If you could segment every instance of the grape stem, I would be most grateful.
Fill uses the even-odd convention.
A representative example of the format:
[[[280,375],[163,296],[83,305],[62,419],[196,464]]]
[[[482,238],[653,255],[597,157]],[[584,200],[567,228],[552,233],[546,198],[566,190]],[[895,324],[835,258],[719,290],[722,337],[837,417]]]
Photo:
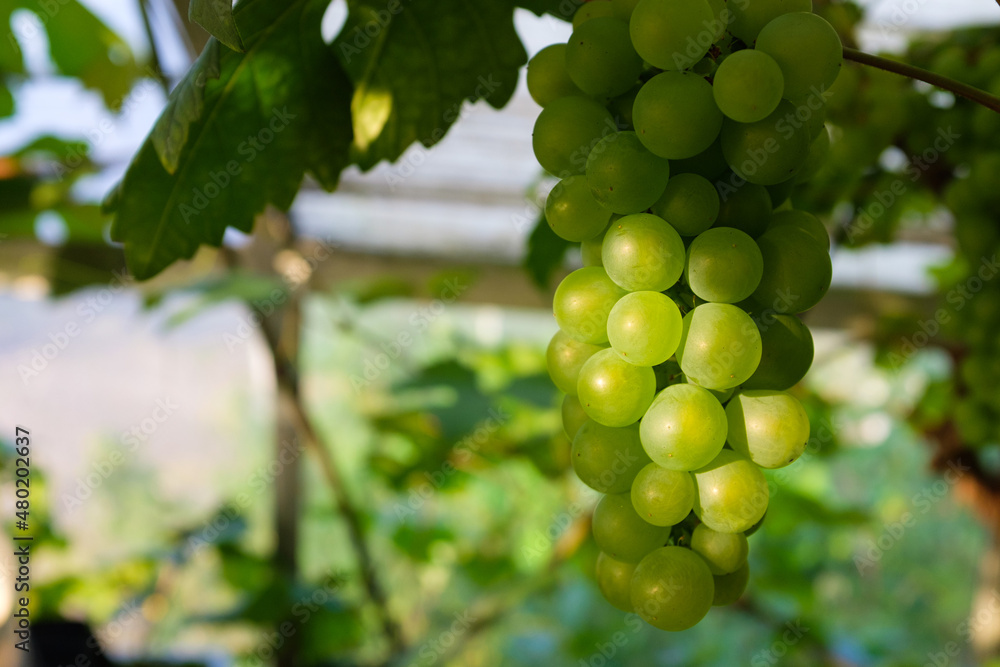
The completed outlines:
[[[963,97],[994,111],[1000,113],[1000,98],[974,87],[954,80],[950,78],[915,66],[881,57],[848,47],[843,47],[844,59],[924,82]]]

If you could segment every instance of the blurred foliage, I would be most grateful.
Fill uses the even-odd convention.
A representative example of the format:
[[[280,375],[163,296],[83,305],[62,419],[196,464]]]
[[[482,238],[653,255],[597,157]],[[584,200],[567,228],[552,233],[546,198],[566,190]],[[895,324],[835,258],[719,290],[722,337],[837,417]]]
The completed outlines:
[[[990,538],[929,470],[921,438],[967,404],[963,428],[996,424],[998,405],[981,400],[990,392],[996,345],[997,299],[979,298],[919,346],[912,313],[890,313],[881,324],[874,354],[859,346],[837,347],[798,391],[813,421],[813,443],[795,471],[770,473],[774,502],[763,530],[753,537],[753,578],[747,600],[681,635],[662,635],[603,603],[591,578],[597,551],[586,536],[595,495],[576,482],[569,465],[569,443],[560,429],[558,400],[544,373],[545,324],[486,341],[474,321],[484,313],[455,304],[438,313],[412,297],[415,288],[391,276],[306,300],[308,334],[302,349],[311,412],[334,447],[409,645],[398,664],[509,665],[884,665],[892,667],[927,664],[952,641],[962,648],[959,663],[971,662],[966,623],[980,554]],[[33,514],[39,561],[47,563],[33,602],[37,619],[82,618],[110,645],[125,628],[152,657],[176,658],[178,648],[237,655],[237,665],[260,665],[283,622],[291,622],[303,665],[376,664],[386,652],[344,530],[317,470],[309,465],[304,476],[301,575],[285,578],[273,568],[269,493],[232,498],[214,511],[102,562],[82,561],[63,536],[42,471],[34,470]],[[890,74],[846,65],[828,106],[832,158],[815,180],[793,192],[795,206],[825,212],[840,244],[852,248],[955,227],[959,256],[937,272],[944,301],[976,271],[977,255],[997,248],[996,217],[1000,130],[996,115]],[[37,238],[42,213],[59,217],[64,232],[52,272],[57,293],[108,280],[124,256],[105,242],[107,221],[92,204],[77,200],[77,182],[96,171],[86,143],[66,137],[36,137],[0,162],[0,232],[14,238]],[[195,70],[212,83],[200,90],[191,79],[177,88],[165,126],[153,135],[113,207],[146,193],[134,185],[173,180],[192,157],[191,138],[207,130],[206,109],[221,109],[238,118],[259,82],[236,71],[299,47],[297,27],[287,23],[281,44],[262,45],[261,30],[237,31],[247,55],[211,46]],[[44,21],[54,71],[96,90],[114,113],[146,73],[120,39],[73,0]],[[329,188],[350,156],[369,166],[419,140],[432,145],[437,118],[401,107],[371,136],[308,136],[312,150],[335,145],[333,155],[295,154],[270,187],[239,203],[245,228],[261,200],[288,202],[308,168]],[[910,46],[905,59],[997,92],[1000,58],[996,28],[920,36]],[[394,29],[375,73],[324,63],[341,86],[329,99],[299,85],[272,89],[271,101],[328,102],[343,115],[373,103],[358,84],[389,75],[403,100],[427,91],[425,79],[399,80],[400,52],[415,35]],[[235,274],[186,286],[190,301],[171,323],[181,328],[207,308],[236,299],[253,302],[284,286]],[[167,513],[139,471],[128,470],[93,494],[141,523]],[[13,41],[0,43],[0,115],[11,115],[28,72]],[[537,284],[544,285],[565,254],[542,220],[531,236],[528,266]],[[495,2],[495,32],[509,74],[523,55],[509,25],[513,4]],[[267,417],[243,413],[248,455],[266,461],[272,435]],[[851,44],[861,12],[853,3],[817,4]],[[463,70],[443,97],[458,102],[474,93],[475,77]],[[517,5],[565,19],[572,3],[532,0]],[[923,156],[950,127],[959,136],[933,160]],[[352,3],[351,27],[378,7],[371,3]],[[262,0],[239,4],[233,25],[262,8]],[[14,10],[41,8],[9,2],[1,7],[9,26]],[[483,49],[469,37],[452,60]],[[184,253],[165,253],[147,265],[150,272]],[[161,214],[162,197],[132,205]],[[237,45],[225,22],[214,28],[220,38]],[[246,95],[231,100],[221,94],[230,83]],[[505,104],[510,85],[489,103]],[[10,447],[4,447],[3,470],[10,471]],[[169,294],[155,291],[148,297],[153,305]],[[927,347],[949,350],[944,361]],[[251,23],[271,26],[262,12]]]

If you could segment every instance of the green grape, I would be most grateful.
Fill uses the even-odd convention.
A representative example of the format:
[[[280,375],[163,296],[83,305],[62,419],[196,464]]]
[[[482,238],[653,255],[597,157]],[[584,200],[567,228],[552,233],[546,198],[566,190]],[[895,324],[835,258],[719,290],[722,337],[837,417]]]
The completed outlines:
[[[843,59],[843,46],[835,29],[821,17],[806,10],[786,14],[774,19],[761,30],[756,43],[756,49],[769,55],[778,63],[784,77],[784,97],[793,100],[802,100],[810,96],[819,97],[833,84],[839,74]]]
[[[823,130],[813,139],[810,148],[808,157],[794,179],[795,184],[798,184],[810,181],[819,173],[826,164],[831,150],[831,142],[830,135],[824,126]]]
[[[782,468],[792,463],[802,455],[808,442],[810,430],[810,422],[804,409],[797,399],[786,392],[766,390],[748,390],[739,394],[731,400],[726,409],[729,443],[735,451],[749,458],[760,467],[768,469]]]
[[[632,578],[631,591],[632,606],[642,619],[651,625],[662,630],[677,632],[691,628],[703,619],[711,607],[715,595],[713,577],[707,566],[699,556],[690,550],[682,547],[671,546],[658,549],[645,557],[636,568]]]
[[[775,60],[763,52],[747,49],[732,54],[724,59],[719,66],[714,78],[713,87],[714,98],[723,114],[733,120],[743,123],[750,123],[762,120],[774,112],[781,100],[784,86],[782,72]]]
[[[643,66],[642,60],[632,47],[627,23],[616,18],[599,17],[590,19],[575,28],[567,44],[566,53],[566,70],[575,85],[589,95],[614,97],[628,91],[637,81]]]
[[[585,177],[581,176],[570,176],[557,184],[548,195],[545,207],[546,220],[557,236],[572,242],[581,242],[595,237],[608,226],[611,214],[595,200]]]
[[[639,429],[637,423],[623,428],[611,428],[588,419],[578,431],[573,439],[571,457],[574,470],[583,483],[593,489],[602,493],[624,493],[629,491],[636,476],[650,461],[642,447],[639,437]]]
[[[752,461],[731,450],[723,449],[713,462],[693,473],[696,487],[695,513],[704,524],[715,531],[725,533],[743,533],[759,521],[766,511],[769,498],[768,483],[760,469]]]
[[[652,461],[664,468],[680,471],[691,471],[702,467],[713,461],[726,443],[727,423],[724,409],[715,397],[702,387],[690,384],[676,384],[666,388],[657,395],[640,424],[640,434],[642,445]]]
[[[752,183],[763,185],[773,185],[788,180],[796,174],[808,156],[811,139],[804,125],[792,123],[787,116],[794,119],[795,109],[788,100],[782,100],[774,112],[762,120],[752,123],[741,123],[728,119],[723,124],[721,132],[723,152],[729,165],[738,176]]]
[[[576,396],[577,384],[580,371],[585,362],[594,354],[604,348],[600,346],[577,341],[560,330],[552,338],[547,348],[546,357],[547,368],[552,381],[560,390],[569,395]]]
[[[811,141],[816,139],[825,126],[827,114],[826,100],[810,98],[805,105],[798,107],[794,118],[795,124],[801,124],[805,129]]]
[[[689,473],[664,468],[650,462],[637,475],[631,488],[631,498],[633,506],[642,518],[653,525],[668,527],[678,524],[692,511],[694,502],[694,483]]]
[[[710,181],[714,181],[730,171],[721,147],[721,137],[717,137],[715,141],[705,150],[690,158],[671,161],[671,172],[674,176],[685,173],[690,173],[699,175]]]
[[[608,321],[608,335],[612,348],[626,361],[641,366],[654,366],[666,362],[675,352],[679,343],[682,327],[682,317],[678,308],[671,298],[659,292],[643,291],[628,294],[621,298],[610,313]]]
[[[582,262],[584,267],[603,267],[602,251],[603,241],[607,232],[610,227],[610,222],[608,226],[593,238],[586,240],[581,243],[581,252]],[[614,220],[614,215],[611,219]]]
[[[535,123],[532,137],[533,149],[537,160],[546,171],[562,178],[574,174],[581,174],[585,171],[587,158],[591,150],[605,135],[619,130],[611,115],[602,105],[585,97],[569,96],[552,100],[546,104]]]
[[[752,526],[743,533],[748,538],[755,534],[763,525],[766,519],[767,512],[765,511],[764,515]]]
[[[757,370],[743,385],[744,389],[769,389],[781,391],[787,390],[799,382],[809,370],[814,356],[814,344],[809,328],[795,315],[777,315],[769,314],[757,321],[762,340],[762,358]]]
[[[811,0],[751,0],[726,3],[733,15],[729,30],[748,45],[752,45],[764,27],[777,17],[790,12],[809,12],[813,9]],[[806,56],[808,50],[801,55]]]
[[[651,207],[652,212],[667,221],[682,236],[696,236],[710,228],[718,216],[720,205],[718,193],[712,183],[702,176],[692,173],[682,173],[672,177],[668,182],[662,196]]]
[[[699,75],[688,72],[664,72],[653,77],[643,85],[636,97],[633,109],[633,119],[636,132],[640,140],[652,153],[671,160],[691,158],[708,149],[717,138],[723,126],[723,117],[714,100],[712,86]],[[652,2],[659,0],[642,0]]]
[[[829,251],[831,246],[830,236],[824,225],[813,215],[807,212],[798,210],[781,211],[774,214],[768,227],[768,231],[785,228],[795,228],[800,229],[814,239],[824,250]]]
[[[777,313],[800,313],[810,309],[820,301],[830,287],[832,275],[832,264],[828,252],[811,236],[804,231],[790,228],[780,228],[766,233],[757,239],[764,261],[764,273],[760,283],[752,298],[758,304]]]
[[[602,552],[598,556],[596,567],[596,577],[599,589],[602,595],[608,602],[621,611],[632,613],[633,609],[631,602],[631,581],[637,564],[618,561]]]
[[[602,247],[603,264],[609,277],[622,288],[629,291],[664,291],[675,285],[682,274],[685,261],[685,247],[679,235],[663,218],[649,214],[636,214],[623,217],[612,224],[605,237]]]
[[[763,258],[757,245],[750,236],[739,230],[727,227],[719,227],[706,231],[695,238],[689,247],[685,272],[685,280],[696,296],[708,302],[735,303],[745,300],[754,292],[763,274]]]
[[[714,576],[714,589],[713,606],[725,606],[730,605],[738,601],[746,590],[749,579],[749,564],[745,562],[739,569],[732,573],[718,576]]]
[[[615,9],[615,15],[619,18],[625,21],[630,21],[631,16],[639,0],[611,0]]]
[[[591,419],[606,426],[625,427],[641,419],[652,402],[655,392],[655,374],[651,368],[635,366],[621,359],[614,350],[606,349],[593,355],[581,369],[578,385],[578,396],[585,411]]]
[[[561,413],[564,431],[568,438],[572,441],[582,426],[589,419],[576,396],[566,395],[563,400]]]
[[[621,214],[637,213],[646,210],[658,200],[666,187],[669,177],[669,162],[649,152],[638,139],[634,132],[620,132],[606,137],[594,147],[588,158],[586,172],[592,198],[607,210]]]
[[[572,81],[567,73],[565,60],[566,44],[553,44],[542,49],[528,62],[526,79],[529,92],[531,96],[540,106],[544,107],[555,99],[568,96],[578,95],[582,93]]]
[[[691,549],[705,560],[712,574],[717,576],[731,573],[736,571],[746,563],[749,550],[749,546],[746,536],[741,533],[721,533],[713,530],[702,523],[693,530],[691,541]]]
[[[722,390],[740,385],[751,376],[759,364],[761,356],[761,337],[756,325],[749,315],[735,305],[708,303],[697,306],[685,316],[681,342],[676,354],[682,369],[691,381],[707,389]]]
[[[640,0],[632,13],[629,25],[632,42],[636,50],[644,60],[660,69],[669,70],[684,70],[695,64],[705,56],[714,41],[715,28],[709,29],[714,20],[712,8],[705,0]]]
[[[611,17],[615,17],[615,8],[611,0],[590,0],[579,7],[572,17],[572,25],[574,29],[578,27],[585,22],[595,18]]]
[[[638,563],[646,555],[664,544],[670,535],[670,528],[654,526],[642,519],[632,506],[629,493],[605,495],[599,502],[594,510],[592,527],[595,541],[599,549],[616,560],[627,563]]]
[[[608,343],[607,330],[607,320],[611,310],[615,304],[626,292],[616,285],[602,267],[586,267],[575,271],[568,275],[557,288],[554,296],[553,307],[555,318],[560,328],[570,337],[580,342],[601,345]]]
[[[739,229],[753,238],[757,238],[766,231],[768,225],[772,215],[772,203],[767,188],[744,181],[740,187],[735,188],[726,183],[720,184],[720,211],[714,227],[728,227]]]
[[[780,183],[766,186],[768,192],[775,210],[787,203],[796,183],[797,175],[796,176]]]

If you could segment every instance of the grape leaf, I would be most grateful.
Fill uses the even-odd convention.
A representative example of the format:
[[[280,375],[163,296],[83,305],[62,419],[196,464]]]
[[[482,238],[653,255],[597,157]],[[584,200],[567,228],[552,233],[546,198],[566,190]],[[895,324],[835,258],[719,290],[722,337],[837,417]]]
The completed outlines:
[[[460,115],[463,101],[484,99],[496,109],[506,105],[516,88],[519,69],[526,61],[526,54],[513,27],[513,6],[509,0],[436,0],[432,3],[400,0],[358,0],[350,5],[348,20],[335,42],[336,53],[356,86],[352,106],[355,135],[352,158],[365,171],[384,159],[394,161],[416,140],[429,147],[439,141]]]
[[[527,241],[528,251],[523,262],[523,266],[535,284],[542,289],[548,289],[554,272],[563,264],[567,252],[571,244],[554,233],[543,215],[539,219]]]
[[[232,0],[191,0],[189,8],[189,20],[199,24],[220,42],[235,51],[244,52],[245,48],[233,14]]]
[[[219,64],[220,50],[218,41],[210,40],[202,53],[195,62],[190,73],[176,87],[172,92],[161,118],[151,132],[151,140],[158,156],[165,169],[171,174],[175,173],[179,165],[181,149],[186,144],[191,124],[201,116],[204,106],[204,92],[207,81],[220,78]]]
[[[152,134],[143,144],[118,187],[106,199],[105,208],[115,213],[111,238],[124,243],[129,270],[139,279],[151,277],[179,258],[190,258],[201,244],[220,245],[227,225],[250,233],[255,216],[269,204],[287,211],[307,170],[315,174],[324,187],[334,188],[340,172],[347,164],[352,134],[350,118],[351,83],[320,33],[320,22],[327,0],[297,0],[286,4],[263,0],[242,0],[233,12],[246,46],[245,54],[219,49],[218,78],[204,77],[200,116],[181,111],[181,96],[189,96],[206,69],[193,68],[173,93],[175,109],[161,116]],[[179,152],[173,174],[165,169],[155,143]],[[163,139],[186,137],[181,145]]]

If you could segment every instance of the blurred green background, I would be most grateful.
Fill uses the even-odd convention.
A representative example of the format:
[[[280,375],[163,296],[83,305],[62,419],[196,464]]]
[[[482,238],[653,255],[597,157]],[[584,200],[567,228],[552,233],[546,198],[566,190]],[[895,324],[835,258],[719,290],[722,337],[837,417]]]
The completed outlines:
[[[947,297],[1000,242],[995,207],[1000,121],[989,112],[887,74],[846,67],[830,105],[831,163],[792,200],[823,217],[835,241],[835,290],[807,319],[817,339],[816,364],[796,393],[810,412],[813,435],[808,452],[794,467],[770,473],[772,501],[765,526],[751,541],[751,584],[744,599],[683,634],[663,634],[605,604],[594,585],[589,515],[598,497],[573,477],[557,396],[545,372],[544,349],[556,327],[548,308],[553,281],[579,260],[536,222],[541,179],[528,147],[535,108],[522,87],[507,110],[496,112],[475,105],[440,147],[413,150],[396,166],[346,174],[339,193],[329,196],[307,187],[288,217],[269,211],[252,239],[231,232],[223,251],[206,251],[141,286],[130,281],[96,204],[120,174],[205,36],[185,20],[185,3],[106,0],[48,6],[4,0],[0,6],[14,39],[0,45],[0,335],[4,526],[14,534],[13,440],[15,425],[32,430],[32,617],[55,646],[73,644],[71,623],[84,623],[102,647],[91,664],[290,665],[777,665],[898,666],[1000,664],[1000,575],[997,416],[986,400],[996,386],[974,372],[995,363],[1000,290],[990,284],[959,309]],[[999,9],[990,2],[815,3],[849,43],[905,55],[908,60],[1000,93]],[[871,208],[944,128],[956,128],[957,142],[876,216]],[[517,9],[517,28],[530,53],[569,34],[565,23]],[[12,623],[14,562],[0,559],[0,613]],[[954,316],[935,334],[926,329],[940,307]],[[18,664],[7,627],[0,664]]]

